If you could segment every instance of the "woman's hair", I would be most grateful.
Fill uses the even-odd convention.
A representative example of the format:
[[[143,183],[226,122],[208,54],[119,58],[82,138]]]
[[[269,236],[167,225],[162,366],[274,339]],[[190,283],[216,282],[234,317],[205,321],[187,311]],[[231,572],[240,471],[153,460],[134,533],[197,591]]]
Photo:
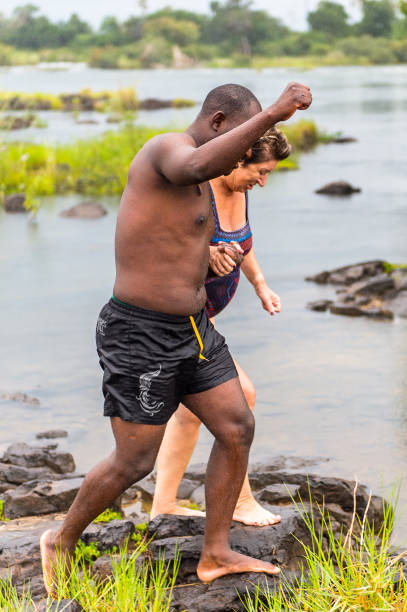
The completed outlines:
[[[288,157],[291,152],[291,146],[282,131],[277,128],[273,127],[266,132],[260,139],[255,142],[248,154],[243,157],[242,162],[243,166],[247,166],[250,164],[263,162],[272,159],[280,161]]]

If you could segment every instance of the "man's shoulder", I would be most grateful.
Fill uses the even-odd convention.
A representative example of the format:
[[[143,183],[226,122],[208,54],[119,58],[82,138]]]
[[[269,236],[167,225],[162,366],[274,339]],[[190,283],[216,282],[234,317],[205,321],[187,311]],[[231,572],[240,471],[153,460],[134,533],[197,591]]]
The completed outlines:
[[[169,148],[175,145],[186,145],[195,146],[195,143],[191,136],[184,132],[167,132],[162,134],[157,135],[150,139],[146,144],[146,148],[151,150],[155,150],[163,148]]]

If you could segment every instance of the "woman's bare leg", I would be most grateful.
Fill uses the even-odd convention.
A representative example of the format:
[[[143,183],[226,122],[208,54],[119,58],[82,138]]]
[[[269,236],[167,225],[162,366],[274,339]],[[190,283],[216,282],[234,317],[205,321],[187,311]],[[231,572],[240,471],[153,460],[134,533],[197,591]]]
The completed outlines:
[[[238,499],[233,517],[233,520],[241,522],[248,525],[264,526],[278,523],[281,519],[280,515],[275,515],[262,507],[255,499],[252,492],[249,481],[248,474],[246,473],[242,489]],[[250,409],[253,411],[255,405],[256,393],[254,385],[248,376],[238,363],[234,360],[239,376],[240,383],[242,387],[245,397]]]
[[[164,437],[157,459],[157,477],[151,514],[151,519],[160,514],[205,515],[202,512],[181,506],[176,504],[177,491],[198,439],[201,422],[191,411],[181,404],[168,423]]]

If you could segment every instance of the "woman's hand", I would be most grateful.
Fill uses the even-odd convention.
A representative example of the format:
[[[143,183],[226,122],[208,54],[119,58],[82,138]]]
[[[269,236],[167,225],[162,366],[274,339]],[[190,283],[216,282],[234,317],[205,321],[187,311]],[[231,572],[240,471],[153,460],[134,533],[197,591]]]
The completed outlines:
[[[243,251],[238,243],[234,242],[229,243],[220,243],[216,246],[210,246],[209,267],[219,276],[224,276],[230,273],[236,266],[242,262],[243,258]]]
[[[256,292],[262,303],[263,308],[271,315],[281,312],[281,301],[279,296],[271,290],[265,282],[260,284],[255,288]]]

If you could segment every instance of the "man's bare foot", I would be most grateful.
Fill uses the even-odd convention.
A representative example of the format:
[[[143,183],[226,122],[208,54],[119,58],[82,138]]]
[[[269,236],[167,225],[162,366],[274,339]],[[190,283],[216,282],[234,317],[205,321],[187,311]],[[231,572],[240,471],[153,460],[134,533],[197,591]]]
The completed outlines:
[[[44,584],[47,592],[52,597],[57,597],[57,576],[59,573],[57,568],[60,568],[61,572],[64,568],[67,574],[70,567],[70,561],[68,553],[65,555],[56,547],[54,534],[52,530],[47,530],[42,535],[40,539],[40,549]]]
[[[184,516],[197,516],[206,517],[205,513],[199,510],[193,509],[176,504],[174,506],[161,509],[156,509],[153,507],[150,514],[150,520],[151,520],[160,514],[183,515]]]
[[[237,505],[232,520],[240,522],[246,525],[263,526],[278,524],[281,520],[281,516],[273,514],[264,508],[253,498],[252,498],[246,502]]]
[[[266,573],[272,575],[279,575],[280,569],[271,563],[256,559],[230,551],[221,558],[214,559],[213,557],[208,559],[202,556],[198,565],[197,572],[198,577],[202,582],[207,583],[212,581],[222,576],[232,574],[250,572]]]

